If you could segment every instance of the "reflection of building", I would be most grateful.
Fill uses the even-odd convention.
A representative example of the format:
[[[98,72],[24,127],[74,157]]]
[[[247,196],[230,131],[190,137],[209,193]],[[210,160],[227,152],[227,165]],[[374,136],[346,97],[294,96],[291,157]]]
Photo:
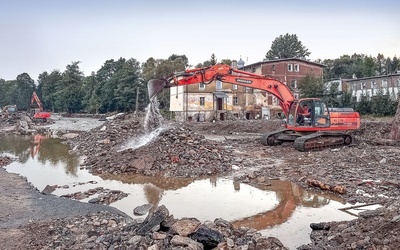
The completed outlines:
[[[174,112],[176,120],[181,121],[203,121],[222,120],[239,118],[240,119],[258,119],[274,117],[282,111],[276,98],[264,91],[222,82],[218,80],[206,83],[195,84],[170,88],[170,111]],[[262,75],[268,75],[288,85],[293,91],[296,97],[298,97],[298,92],[297,88],[299,81],[308,74],[313,74],[316,76],[322,77],[324,65],[300,59],[292,58],[288,59],[283,59],[264,61],[245,66],[243,60],[235,61],[232,62],[232,67],[241,70]]]

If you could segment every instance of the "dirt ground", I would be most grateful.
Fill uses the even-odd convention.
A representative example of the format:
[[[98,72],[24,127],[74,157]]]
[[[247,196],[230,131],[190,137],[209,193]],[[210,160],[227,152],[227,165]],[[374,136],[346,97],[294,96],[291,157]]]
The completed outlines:
[[[400,185],[400,147],[398,142],[387,140],[392,120],[363,120],[361,129],[352,133],[355,142],[350,146],[311,152],[300,152],[295,150],[289,142],[274,147],[262,146],[259,139],[261,134],[280,128],[280,121],[254,120],[227,121],[211,123],[169,123],[167,128],[149,143],[137,149],[116,150],[131,137],[144,134],[142,120],[126,116],[112,121],[108,121],[99,127],[92,130],[83,132],[77,137],[68,141],[72,149],[86,156],[85,166],[95,175],[108,174],[119,175],[137,173],[151,176],[198,177],[233,174],[237,181],[257,185],[272,179],[290,180],[308,189],[319,190],[323,187],[336,186],[342,189],[321,191],[335,193],[351,204],[382,204],[380,209],[360,213],[358,219],[346,222],[324,222],[316,221],[311,236],[312,243],[299,247],[299,249],[400,249],[400,201],[399,197]],[[78,240],[59,240],[63,233],[55,234],[49,228],[67,226],[69,222],[57,220],[51,216],[46,220],[42,218],[32,221],[26,218],[19,225],[1,226],[0,242],[11,242],[14,236],[19,239],[17,247],[10,243],[4,249],[19,249],[23,246],[30,250],[32,245],[36,249],[71,249],[78,244]],[[257,244],[257,237],[252,238],[253,244],[241,242],[240,237],[235,238],[232,232],[218,248],[223,249],[286,249],[277,243],[264,248]],[[13,184],[24,182],[24,179],[13,178],[3,184],[2,197]],[[27,208],[41,205],[14,202],[11,206],[21,209],[21,204]],[[154,238],[146,246],[150,249],[163,249],[161,243],[153,244]],[[165,249],[198,249],[188,245],[176,245]],[[13,212],[6,216],[2,213],[2,221],[14,221]],[[132,246],[132,237],[124,243],[119,241],[119,246]],[[109,249],[107,244],[101,242],[91,247],[103,246],[99,249]],[[2,211],[9,208],[4,203],[10,203],[11,199],[0,203]],[[25,184],[26,192],[38,192]],[[31,198],[12,194],[20,200]],[[0,171],[0,176],[9,176],[5,171]],[[85,215],[84,209],[78,215]],[[310,185],[319,182],[320,186]],[[236,240],[231,243],[229,237]],[[89,231],[94,228],[85,227]],[[9,160],[4,160],[4,166]]]

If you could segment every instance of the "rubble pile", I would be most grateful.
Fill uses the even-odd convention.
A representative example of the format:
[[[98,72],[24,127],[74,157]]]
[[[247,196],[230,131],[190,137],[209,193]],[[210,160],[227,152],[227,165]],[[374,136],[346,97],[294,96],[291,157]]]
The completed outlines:
[[[55,221],[50,225],[45,224],[39,229],[35,227],[28,228],[31,234],[37,234],[45,232],[51,236],[41,242],[35,241],[36,245],[31,247],[43,249],[141,249],[145,250],[178,249],[191,249],[195,250],[208,249],[246,249],[250,250],[263,249],[287,249],[277,238],[262,236],[253,229],[247,228],[241,228],[237,229],[233,228],[232,224],[222,219],[216,219],[212,222],[210,221],[202,223],[198,220],[194,218],[190,218],[174,219],[165,206],[160,206],[154,212],[150,214],[142,222],[129,220],[124,217],[104,212],[89,214],[81,218],[67,219],[59,219]]]
[[[120,145],[124,142],[131,137],[139,134],[144,133],[142,124],[138,120],[132,119],[125,120],[117,120],[107,121],[101,126],[92,130],[80,133],[77,137],[73,138],[68,141],[73,151],[75,151],[81,155],[91,156],[96,154],[98,155],[102,155],[113,149],[116,145]]]
[[[128,196],[128,194],[123,192],[119,190],[113,190],[105,189],[102,187],[98,187],[96,188],[90,189],[84,192],[78,192],[70,194],[63,195],[59,196],[62,197],[75,200],[80,200],[88,198],[91,196],[97,195],[97,197],[93,198],[88,201],[89,203],[110,205],[112,203],[122,199]]]
[[[370,211],[364,211],[359,214],[359,219],[350,221],[320,223],[324,225],[324,227],[319,229],[313,230],[310,236],[312,243],[298,247],[299,250],[335,249],[400,249],[400,213],[399,202],[385,207]]]
[[[151,142],[143,146],[136,149],[129,149],[121,151],[113,150],[104,150],[96,154],[88,155],[84,163],[89,168],[92,173],[98,174],[109,173],[117,175],[121,174],[138,173],[151,176],[160,175],[180,177],[194,177],[231,172],[233,155],[232,150],[221,142],[206,140],[204,136],[196,133],[185,126],[180,126],[167,129]]]
[[[6,166],[12,162],[13,162],[13,159],[7,156],[0,156],[0,167],[2,167]]]

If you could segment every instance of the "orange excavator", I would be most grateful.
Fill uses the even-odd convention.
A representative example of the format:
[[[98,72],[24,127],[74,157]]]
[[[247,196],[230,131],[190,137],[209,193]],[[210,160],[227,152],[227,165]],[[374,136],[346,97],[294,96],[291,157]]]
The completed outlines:
[[[264,134],[261,139],[262,144],[271,146],[280,144],[284,142],[294,142],[294,148],[300,151],[318,150],[323,148],[347,145],[352,144],[352,137],[346,131],[359,129],[360,125],[360,115],[351,108],[328,108],[322,100],[317,98],[310,98],[296,99],[287,85],[277,80],[267,76],[255,74],[235,69],[225,64],[217,64],[209,67],[190,69],[183,72],[173,73],[168,79],[153,79],[148,82],[149,97],[152,99],[165,88],[201,83],[208,84],[215,80],[217,80],[227,83],[263,90],[273,95],[277,98],[286,118],[283,124],[284,128],[279,130]],[[303,109],[306,103],[309,109],[305,112]]]
[[[48,112],[44,112],[42,103],[41,102],[35,91],[34,91],[31,98],[31,109],[30,114],[31,116],[33,121],[38,122],[47,122],[47,119],[50,118],[51,114],[51,113]]]

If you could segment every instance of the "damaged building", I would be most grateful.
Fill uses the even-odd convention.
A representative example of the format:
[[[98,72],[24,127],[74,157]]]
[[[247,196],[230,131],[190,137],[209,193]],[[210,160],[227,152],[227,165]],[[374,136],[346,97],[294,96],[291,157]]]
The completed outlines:
[[[278,117],[282,115],[282,111],[279,105],[277,98],[265,91],[223,82],[218,80],[210,82],[176,87],[170,88],[170,111],[174,112],[176,121],[196,121],[200,122],[204,121],[242,119],[269,119]],[[322,77],[324,65],[306,60],[293,58],[287,59],[279,59],[259,62],[245,66],[242,59],[232,62],[232,67],[248,72],[272,77],[288,85],[293,92],[296,98],[298,98],[298,91],[297,86],[300,80],[308,74],[313,74],[318,77]]]

